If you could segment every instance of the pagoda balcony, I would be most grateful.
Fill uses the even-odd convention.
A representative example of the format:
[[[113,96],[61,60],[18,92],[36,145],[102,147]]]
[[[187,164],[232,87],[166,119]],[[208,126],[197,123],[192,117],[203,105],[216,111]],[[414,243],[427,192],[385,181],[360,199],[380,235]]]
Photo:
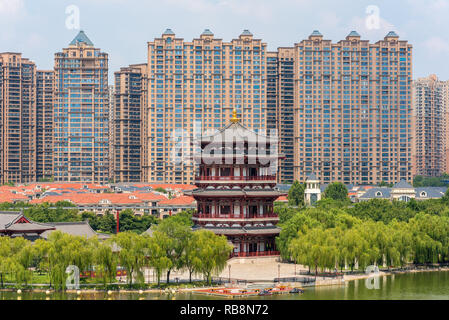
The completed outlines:
[[[226,214],[198,214],[193,216],[192,219],[195,220],[215,220],[238,221],[244,221],[248,220],[259,221],[267,221],[279,220],[279,216],[277,214],[273,213],[268,213],[261,216],[257,215],[246,215],[240,214],[242,215]]]
[[[198,176],[196,177],[196,181],[221,182],[272,182],[276,183],[277,179],[276,180],[276,175],[268,175],[266,176],[213,176]]]
[[[253,257],[257,257],[274,256],[279,256],[281,252],[277,251],[262,251],[260,252],[235,252],[231,254],[231,258]]]

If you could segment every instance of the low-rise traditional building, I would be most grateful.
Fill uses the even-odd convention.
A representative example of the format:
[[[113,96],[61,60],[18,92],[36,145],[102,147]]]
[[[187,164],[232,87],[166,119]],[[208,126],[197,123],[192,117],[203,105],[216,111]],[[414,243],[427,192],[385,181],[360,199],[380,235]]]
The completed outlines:
[[[30,240],[34,240],[40,237],[44,232],[48,231],[55,230],[55,227],[51,225],[34,222],[24,216],[24,214],[20,212],[0,212],[0,236],[18,237],[22,237]]]
[[[391,188],[385,187],[374,187],[368,190],[362,195],[357,199],[360,201],[368,201],[374,199],[382,199],[403,201],[408,202],[412,199],[418,200],[441,199],[445,194],[448,188],[444,187],[425,187],[415,188],[411,185],[405,181],[401,181]]]

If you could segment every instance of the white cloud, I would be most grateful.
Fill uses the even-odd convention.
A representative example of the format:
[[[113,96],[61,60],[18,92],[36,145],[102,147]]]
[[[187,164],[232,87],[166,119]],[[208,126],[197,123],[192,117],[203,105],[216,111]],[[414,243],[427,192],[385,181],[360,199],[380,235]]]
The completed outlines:
[[[7,16],[11,17],[20,14],[24,8],[24,1],[22,0],[0,0],[0,15]]]

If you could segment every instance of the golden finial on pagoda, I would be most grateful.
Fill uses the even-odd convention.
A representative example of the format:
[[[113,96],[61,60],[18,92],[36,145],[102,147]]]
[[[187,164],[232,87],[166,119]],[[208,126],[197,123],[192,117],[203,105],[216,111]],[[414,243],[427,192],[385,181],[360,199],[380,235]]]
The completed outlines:
[[[237,111],[234,107],[233,112],[233,116],[231,120],[232,123],[236,123],[240,122],[240,120],[237,116]]]

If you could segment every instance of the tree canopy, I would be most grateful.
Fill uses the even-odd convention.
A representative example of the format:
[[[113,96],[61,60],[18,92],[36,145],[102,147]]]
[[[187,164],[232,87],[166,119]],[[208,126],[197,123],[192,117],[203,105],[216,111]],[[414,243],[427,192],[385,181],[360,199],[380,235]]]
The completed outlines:
[[[326,199],[330,199],[340,201],[344,201],[348,200],[348,191],[346,187],[343,183],[339,182],[334,182],[327,187],[324,193],[324,198]]]
[[[305,185],[300,183],[298,182],[300,181],[295,181],[291,187],[288,194],[288,201],[290,206],[304,207],[304,197]]]

